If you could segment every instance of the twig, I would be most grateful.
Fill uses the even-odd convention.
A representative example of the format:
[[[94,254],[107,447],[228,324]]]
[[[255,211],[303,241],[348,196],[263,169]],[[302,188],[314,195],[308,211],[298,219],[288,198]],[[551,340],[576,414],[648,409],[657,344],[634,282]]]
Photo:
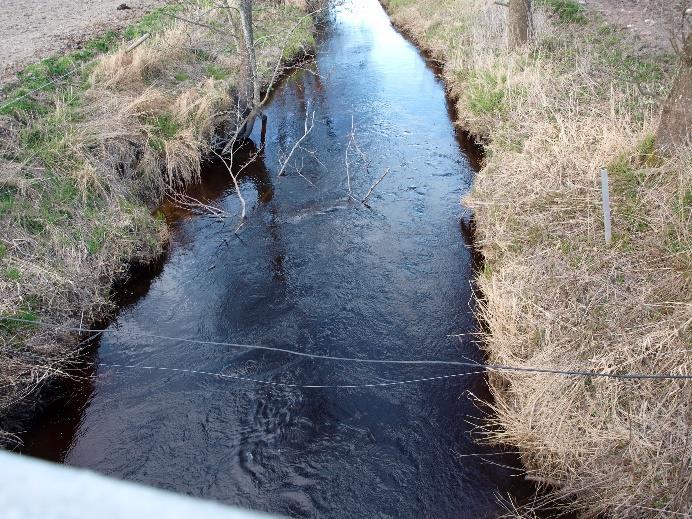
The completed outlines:
[[[226,167],[233,181],[236,192],[239,199],[241,203],[241,225],[239,225],[235,232],[238,230],[244,221],[246,216],[246,203],[244,198],[242,195],[238,181],[237,176],[233,174],[232,167],[232,160],[230,164],[224,159],[224,157],[217,152],[212,148],[211,151],[219,158],[220,158]]]
[[[304,124],[304,133],[294,144],[292,148],[286,158],[282,164],[277,176],[282,176],[292,156],[301,143],[310,133],[314,127],[315,112],[313,111],[310,121],[310,125],[308,127],[308,107],[306,107],[306,114]]]
[[[352,140],[351,136],[353,131],[353,114],[352,116],[352,131],[349,135],[349,141],[347,147],[345,151],[345,158],[346,174],[347,180],[348,194],[351,195],[352,191],[351,187],[350,168],[350,164],[348,158],[350,148],[352,144]]]
[[[228,216],[227,212],[220,208],[213,205],[207,204],[195,198],[183,193],[172,193],[167,196],[175,205],[184,209],[190,210],[197,214],[209,214],[221,220]]]
[[[377,186],[387,175],[390,171],[390,168],[387,168],[380,178],[372,185],[365,196],[361,201],[361,203],[366,204],[366,202],[369,197]]]
[[[561,488],[565,484],[562,482],[552,478],[542,477],[531,474],[527,474],[524,476],[526,480],[535,482],[540,484],[547,485],[557,488]]]

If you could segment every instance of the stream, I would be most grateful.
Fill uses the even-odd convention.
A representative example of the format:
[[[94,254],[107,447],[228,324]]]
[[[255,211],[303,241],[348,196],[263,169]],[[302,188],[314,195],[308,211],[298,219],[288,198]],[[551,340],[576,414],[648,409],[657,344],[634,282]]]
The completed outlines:
[[[226,343],[268,346],[319,355],[381,359],[484,360],[474,340],[473,258],[467,229],[470,216],[459,200],[469,190],[478,161],[477,150],[455,128],[443,84],[418,51],[395,30],[377,0],[351,0],[331,10],[319,32],[315,68],[295,71],[278,86],[269,105],[265,151],[243,171],[241,189],[248,206],[248,220],[235,236],[240,205],[228,172],[218,162],[206,164],[201,185],[191,187],[188,194],[225,210],[227,218],[198,214],[166,203],[163,208],[173,236],[167,258],[123,287],[120,311],[94,350],[90,377],[71,383],[66,393],[26,435],[23,453],[154,486],[249,508],[298,517],[497,517],[504,509],[499,500],[528,493],[515,459],[479,442],[475,426],[484,414],[474,396],[488,397],[484,375],[460,366],[353,363],[235,347]],[[290,160],[285,176],[278,176],[282,160],[304,132],[305,116],[314,113],[314,127]],[[389,172],[364,204],[358,202],[389,167]],[[370,385],[366,387],[300,388],[292,385]],[[268,385],[239,378],[291,385]],[[252,141],[260,143],[258,123]],[[161,337],[195,339],[195,343]]]

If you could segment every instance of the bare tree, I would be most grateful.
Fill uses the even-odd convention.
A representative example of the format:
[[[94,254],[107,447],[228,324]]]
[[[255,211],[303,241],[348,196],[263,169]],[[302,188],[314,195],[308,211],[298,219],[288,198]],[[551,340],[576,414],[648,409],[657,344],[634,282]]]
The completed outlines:
[[[660,123],[656,133],[656,141],[658,149],[665,151],[674,147],[692,143],[692,32],[688,29],[681,44],[674,45],[680,58],[680,64],[669,95],[664,104]]]
[[[255,51],[255,41],[253,35],[252,14],[253,0],[229,0],[235,3],[230,5],[228,0],[223,0],[228,15],[228,20],[233,30],[232,34],[240,55],[243,74],[238,100],[238,111],[237,128],[224,148],[223,153],[228,153],[239,142],[249,137],[258,116],[262,116],[263,126],[266,121],[261,109],[267,102],[272,88],[285,68],[282,57],[292,35],[303,23],[307,19],[313,17],[326,8],[326,2],[322,0],[315,0],[307,6],[315,5],[319,6],[302,17],[285,33],[280,52],[268,84],[264,85],[266,90],[262,97],[262,85],[257,66]],[[239,20],[234,17],[234,12],[239,13]]]
[[[287,66],[283,60],[284,52],[293,34],[307,19],[315,16],[327,6],[325,0],[314,0],[306,3],[305,8],[315,8],[304,15],[285,33],[280,46],[280,51],[268,83],[263,83],[258,71],[256,52],[257,41],[255,41],[253,32],[253,0],[221,0],[214,8],[223,10],[228,25],[223,29],[214,24],[200,20],[191,20],[178,16],[173,16],[184,22],[203,27],[218,34],[223,38],[234,41],[240,63],[240,71],[234,121],[229,121],[232,129],[226,143],[220,153],[212,147],[211,152],[225,165],[233,181],[241,206],[240,224],[235,232],[241,228],[246,219],[246,204],[240,189],[240,176],[244,169],[261,154],[264,146],[264,123],[263,125],[262,142],[258,152],[237,171],[234,165],[234,154],[236,145],[248,138],[252,132],[257,117],[262,117],[263,123],[267,117],[261,112],[268,99],[273,86]],[[211,214],[220,219],[228,217],[223,210],[190,197],[179,196],[171,198],[174,203],[189,210],[206,214]],[[298,149],[302,149],[301,144],[313,128],[315,113],[310,118],[306,109],[305,129],[304,134],[294,145],[288,155],[281,163],[280,176],[284,173],[293,155]],[[274,6],[285,2],[295,4],[298,0],[273,0]],[[260,40],[267,40],[266,35]]]
[[[252,131],[261,101],[261,88],[257,68],[253,31],[252,9],[253,0],[229,0],[224,0],[228,20],[233,30],[233,34],[241,61],[241,67],[242,77],[238,96],[239,114],[243,121],[238,135],[239,139],[247,138]],[[238,13],[238,17],[234,16],[234,11]]]
[[[531,34],[532,26],[532,17],[531,0],[509,0],[508,39],[508,41],[511,48],[519,47],[527,43]]]

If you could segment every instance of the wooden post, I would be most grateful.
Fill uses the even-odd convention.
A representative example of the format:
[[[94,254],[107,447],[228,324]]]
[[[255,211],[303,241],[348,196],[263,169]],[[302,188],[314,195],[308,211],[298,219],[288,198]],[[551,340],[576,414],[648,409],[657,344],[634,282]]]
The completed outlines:
[[[606,168],[602,168],[600,172],[601,176],[601,181],[602,199],[604,223],[606,245],[610,245],[612,239],[611,228],[611,219],[609,199],[608,173]]]
[[[261,146],[264,147],[266,139],[267,118],[268,118],[266,114],[262,113],[261,116]]]
[[[125,52],[130,52],[140,45],[150,37],[150,33],[145,33],[136,40],[133,42],[126,48]]]

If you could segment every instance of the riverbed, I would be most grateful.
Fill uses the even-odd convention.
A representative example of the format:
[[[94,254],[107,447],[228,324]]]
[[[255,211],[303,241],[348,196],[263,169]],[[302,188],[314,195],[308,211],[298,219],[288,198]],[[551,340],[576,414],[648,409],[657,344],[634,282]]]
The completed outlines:
[[[87,381],[70,385],[69,392],[26,437],[26,453],[157,487],[283,515],[309,517],[495,517],[504,509],[500,501],[526,492],[514,459],[478,442],[483,410],[475,397],[487,398],[484,375],[474,368],[351,362],[233,346],[258,345],[314,355],[363,359],[426,359],[483,362],[475,335],[473,279],[474,259],[467,230],[471,216],[459,203],[470,187],[478,160],[475,149],[453,126],[443,84],[418,50],[395,31],[377,0],[351,0],[330,11],[321,25],[314,66],[296,70],[278,86],[267,109],[266,146],[261,150],[248,146],[236,159],[237,167],[256,157],[243,171],[240,190],[247,203],[247,220],[238,231],[240,204],[228,171],[219,161],[207,163],[201,185],[191,187],[188,194],[217,208],[214,215],[169,204],[162,207],[173,237],[165,262],[123,287],[121,310],[95,349]],[[314,115],[314,125],[278,176],[283,164]],[[360,202],[380,177],[365,203]],[[260,145],[258,127],[252,141]]]

